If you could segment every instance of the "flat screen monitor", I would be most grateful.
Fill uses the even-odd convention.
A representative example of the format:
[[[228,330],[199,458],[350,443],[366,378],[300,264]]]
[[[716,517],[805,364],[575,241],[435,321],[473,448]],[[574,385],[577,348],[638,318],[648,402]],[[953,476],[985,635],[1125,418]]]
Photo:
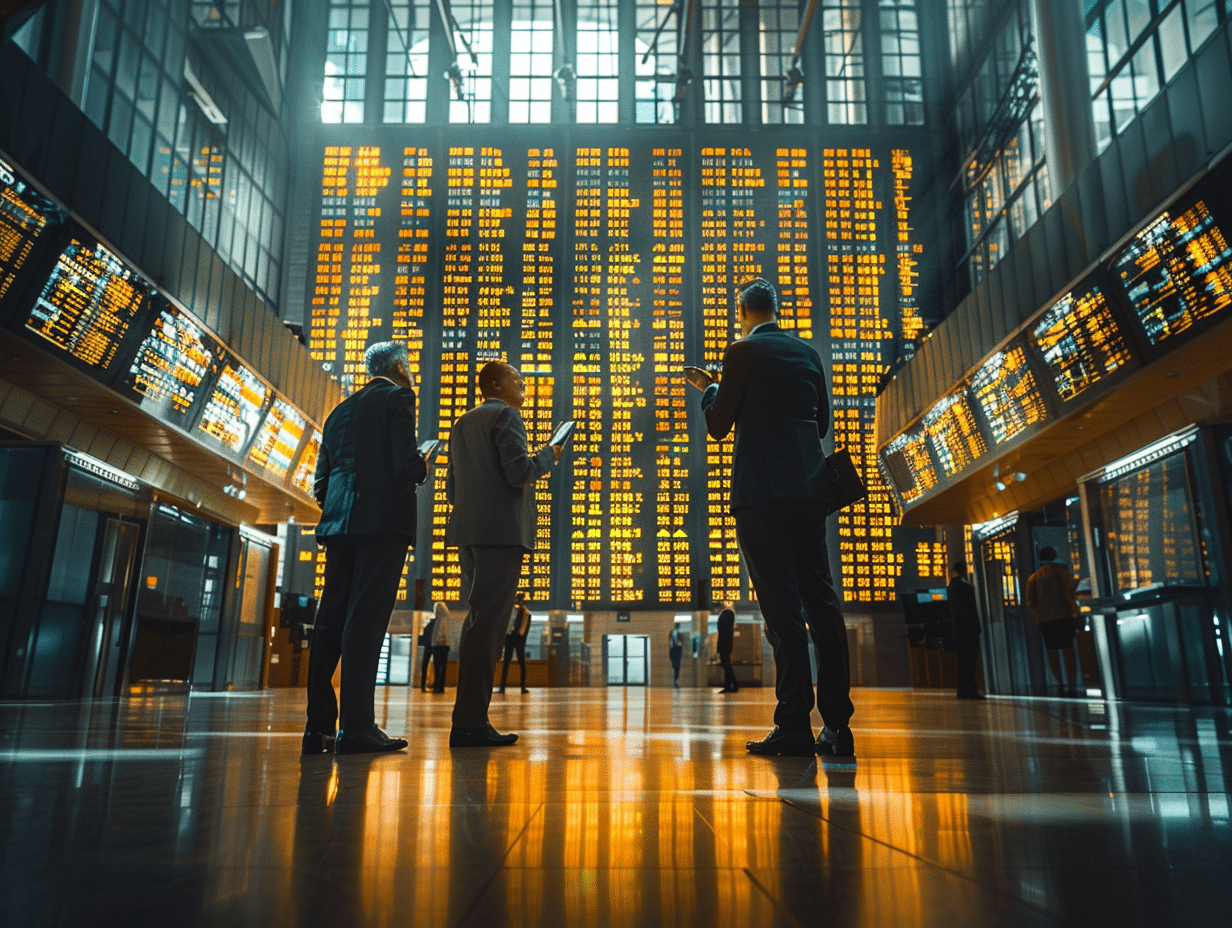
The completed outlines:
[[[116,386],[136,399],[142,408],[186,430],[190,429],[209,395],[225,355],[222,345],[188,313],[161,297],[153,297],[152,307],[156,313],[149,333],[140,344],[134,357]]]
[[[198,435],[236,459],[243,460],[244,453],[255,436],[271,391],[249,368],[229,355],[221,370],[196,426]]]

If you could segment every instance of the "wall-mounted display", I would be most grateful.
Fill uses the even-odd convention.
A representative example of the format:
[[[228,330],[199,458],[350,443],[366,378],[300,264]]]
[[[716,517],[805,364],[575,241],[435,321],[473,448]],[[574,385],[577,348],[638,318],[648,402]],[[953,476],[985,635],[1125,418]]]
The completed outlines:
[[[247,456],[247,462],[264,470],[278,481],[284,480],[303,437],[307,420],[292,406],[276,394]]]
[[[670,132],[591,126],[583,134],[558,126],[425,130],[409,140],[401,130],[349,127],[326,131],[305,330],[312,354],[350,390],[363,383],[363,349],[375,339],[393,338],[407,345],[418,388],[420,438],[447,438],[455,420],[478,401],[475,378],[486,361],[503,358],[520,369],[528,394],[522,411],[531,445],[546,440],[557,423],[574,419],[577,427],[554,475],[537,485],[536,546],[523,578],[529,598],[550,608],[619,605],[688,607],[702,599],[745,601],[754,596],[729,509],[733,441],[710,441],[697,401],[680,372],[686,364],[716,369],[738,330],[732,301],[738,285],[757,276],[772,282],[779,294],[779,327],[814,343],[829,374],[834,413],[829,441],[850,449],[870,488],[869,498],[839,514],[832,524],[845,594],[852,603],[893,602],[901,571],[916,549],[899,547],[889,489],[881,481],[873,445],[875,401],[888,343],[918,336],[926,239],[914,227],[917,178],[931,173],[909,132],[875,148],[828,141],[795,129],[751,134],[718,127]],[[422,493],[421,549],[412,570],[431,583],[432,596],[450,601],[461,595],[456,552],[445,545],[445,466],[437,466]]]
[[[117,387],[132,392],[143,408],[187,430],[202,407],[224,358],[224,349],[191,315],[160,297],[155,297],[151,302],[157,312],[151,328]]]
[[[13,296],[31,263],[37,256],[39,243],[46,238],[50,230],[59,225],[63,218],[62,212],[20,179],[9,165],[0,159],[0,305]]]
[[[221,370],[197,424],[197,434],[208,436],[217,447],[241,461],[246,450],[255,436],[271,391],[246,365],[229,356]]]
[[[69,356],[99,379],[109,382],[122,344],[145,307],[148,298],[145,283],[136,272],[102,246],[74,238],[60,254],[29,315],[25,328]]]
[[[966,389],[961,389],[944,397],[934,404],[924,416],[924,429],[934,454],[948,478],[960,472],[987,452],[987,444],[981,432]]]
[[[1078,396],[1088,388],[1129,364],[1133,357],[1108,304],[1106,296],[1098,284],[1089,281],[1069,292],[1045,311],[1031,328],[1031,338],[1047,366],[1060,399],[1066,403]]]
[[[1045,422],[1048,410],[1027,360],[1025,349],[1019,344],[997,352],[980,365],[971,376],[970,391],[984,416],[995,444],[1001,444],[1014,438],[1030,426]]]
[[[898,435],[882,450],[882,456],[904,503],[913,502],[937,486],[939,481],[935,466],[929,453],[926,431],[922,428],[909,430]]]
[[[1200,199],[1183,211],[1165,210],[1113,258],[1112,267],[1152,346],[1185,331],[1200,321],[1226,311],[1232,304],[1232,245],[1204,200]]]
[[[312,497],[315,471],[319,449],[322,438],[322,432],[318,429],[314,428],[297,461],[291,479],[291,485],[307,495]]]

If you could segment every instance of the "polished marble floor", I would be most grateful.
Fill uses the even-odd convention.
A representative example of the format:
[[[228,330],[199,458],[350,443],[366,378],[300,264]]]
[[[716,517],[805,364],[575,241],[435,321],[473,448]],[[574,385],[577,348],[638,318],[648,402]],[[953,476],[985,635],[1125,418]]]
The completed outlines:
[[[64,703],[0,703],[0,926],[133,926],[659,926],[1109,926],[1226,925],[1232,921],[1232,828],[1229,823],[1230,713],[1084,701],[1000,699],[961,703],[944,694],[862,689],[855,692],[857,768],[828,768],[808,759],[750,757],[743,743],[768,729],[773,693],[751,688],[727,697],[707,690],[559,689],[494,697],[492,721],[523,736],[514,748],[452,751],[446,746],[452,698],[395,686],[378,690],[380,724],[412,741],[407,752],[396,755],[300,758],[301,697],[296,691]]]

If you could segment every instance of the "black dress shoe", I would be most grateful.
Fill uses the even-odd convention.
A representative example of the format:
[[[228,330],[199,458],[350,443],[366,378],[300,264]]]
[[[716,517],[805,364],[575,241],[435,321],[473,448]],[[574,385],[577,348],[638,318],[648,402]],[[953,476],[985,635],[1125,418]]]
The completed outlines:
[[[356,735],[348,735],[340,729],[336,737],[335,753],[339,755],[353,754],[377,753],[404,750],[409,743],[404,739],[389,737],[375,725],[370,731]]]
[[[517,741],[518,735],[514,733],[500,734],[489,723],[487,726],[474,728],[453,728],[450,733],[449,744],[450,748],[461,747],[491,747],[512,745]]]
[[[814,752],[814,740],[810,730],[788,732],[777,727],[760,741],[748,741],[746,746],[749,753],[764,756],[798,756],[803,757],[812,756]]]
[[[824,758],[832,758],[853,763],[855,762],[854,740],[850,727],[844,727],[837,730],[830,729],[828,726],[823,728],[817,739],[815,746],[816,753]]]
[[[316,755],[333,752],[335,743],[335,735],[316,732],[305,732],[303,736],[301,753],[305,756]]]
[[[529,694],[530,690],[526,687],[522,687],[521,689],[521,693],[524,694]]]

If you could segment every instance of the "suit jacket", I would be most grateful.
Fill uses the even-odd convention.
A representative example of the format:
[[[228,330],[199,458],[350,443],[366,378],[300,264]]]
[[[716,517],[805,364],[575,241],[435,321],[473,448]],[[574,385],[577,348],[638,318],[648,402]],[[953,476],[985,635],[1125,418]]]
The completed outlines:
[[[719,441],[735,427],[730,509],[785,500],[818,500],[826,498],[822,478],[825,462],[821,441],[829,429],[830,410],[824,371],[816,351],[805,342],[772,324],[729,345],[723,360],[723,377],[705,413],[709,435]]]
[[[979,635],[982,631],[979,618],[976,596],[973,586],[967,581],[955,578],[947,585],[947,595],[956,635],[970,638]]]
[[[490,399],[466,413],[454,424],[449,441],[449,461],[446,482],[447,501],[453,506],[446,529],[446,544],[451,546],[514,545],[533,551],[535,542],[536,515],[534,481],[550,471],[554,460],[553,448],[547,444],[532,456],[528,452],[524,423],[518,411],[501,400]]]
[[[415,392],[380,376],[343,401],[331,412],[325,424],[315,472],[314,494],[323,511],[315,533],[318,541],[341,536],[405,536],[414,545],[417,519],[416,487],[426,478],[426,466],[416,446],[415,421]]]

